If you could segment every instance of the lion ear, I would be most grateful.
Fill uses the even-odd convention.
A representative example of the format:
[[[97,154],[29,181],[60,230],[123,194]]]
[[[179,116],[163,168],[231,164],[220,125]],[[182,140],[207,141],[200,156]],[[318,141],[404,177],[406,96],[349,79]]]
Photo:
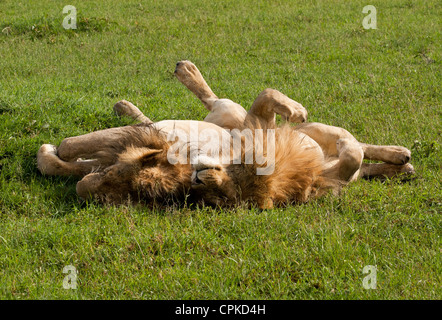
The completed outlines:
[[[149,149],[144,152],[143,153],[138,159],[142,165],[146,165],[150,163],[154,160],[154,156],[162,152],[164,150],[156,149]]]

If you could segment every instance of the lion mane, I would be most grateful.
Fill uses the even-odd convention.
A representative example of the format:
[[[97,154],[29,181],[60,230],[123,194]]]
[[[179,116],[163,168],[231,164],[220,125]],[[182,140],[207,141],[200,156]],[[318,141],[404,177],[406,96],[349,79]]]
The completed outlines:
[[[304,147],[303,136],[293,130],[290,125],[284,125],[280,127],[266,127],[258,121],[250,121],[242,128],[257,129],[262,129],[264,134],[260,136],[254,136],[262,141],[257,144],[263,146],[261,151],[265,157],[268,151],[267,138],[267,129],[275,129],[274,148],[275,152],[273,172],[269,174],[257,175],[257,169],[269,166],[268,161],[260,165],[255,158],[252,164],[246,164],[245,155],[250,148],[255,148],[256,143],[251,146],[242,145],[240,164],[230,164],[207,173],[203,184],[199,189],[199,199],[207,204],[226,206],[236,205],[241,202],[245,202],[256,205],[260,208],[270,208],[274,206],[282,206],[292,203],[302,203],[321,196],[330,191],[337,194],[344,183],[324,176],[325,169],[323,156],[313,148]]]

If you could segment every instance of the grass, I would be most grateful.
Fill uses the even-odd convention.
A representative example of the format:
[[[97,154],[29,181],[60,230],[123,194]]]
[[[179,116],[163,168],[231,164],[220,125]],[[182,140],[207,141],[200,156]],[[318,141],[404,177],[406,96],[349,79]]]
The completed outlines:
[[[377,30],[362,29],[364,1],[183,1],[72,1],[65,4],[50,0],[18,2],[6,0],[0,3],[0,159],[0,299],[441,299],[441,94],[441,4],[437,1],[371,1],[377,9]],[[199,208],[174,208],[150,211],[142,207],[116,207],[80,202],[75,193],[75,178],[43,177],[36,168],[36,152],[42,143],[59,144],[63,138],[105,128],[129,124],[128,119],[117,119],[112,113],[112,104],[121,99],[132,101],[151,119],[203,119],[206,113],[200,102],[173,77],[174,63],[187,58],[198,66],[217,96],[230,98],[248,108],[259,93],[267,87],[278,89],[304,105],[309,111],[309,120],[345,127],[362,142],[403,145],[411,149],[417,178],[410,181],[359,181],[346,188],[340,197],[327,197],[308,204],[262,212],[240,208],[228,211]],[[64,290],[62,269],[71,264],[79,271],[77,290]],[[64,30],[62,9],[68,3],[77,7],[77,30]],[[365,265],[377,265],[377,290],[365,290],[362,285]]]

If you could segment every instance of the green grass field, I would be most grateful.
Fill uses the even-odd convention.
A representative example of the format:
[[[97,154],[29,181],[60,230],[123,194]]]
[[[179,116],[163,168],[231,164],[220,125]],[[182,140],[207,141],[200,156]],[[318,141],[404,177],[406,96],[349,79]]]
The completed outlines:
[[[442,299],[441,222],[441,78],[441,38],[442,6],[437,0],[339,1],[89,1],[15,1],[0,1],[0,299]],[[416,177],[409,181],[359,181],[345,188],[340,197],[329,196],[308,204],[261,212],[242,209],[224,211],[205,208],[174,208],[152,211],[142,207],[117,207],[81,202],[75,194],[75,178],[43,177],[36,168],[36,153],[42,143],[59,144],[64,138],[110,127],[130,124],[130,120],[115,118],[112,105],[122,99],[133,101],[150,119],[203,119],[206,114],[204,107],[173,75],[175,63],[183,59],[191,60],[197,65],[216,94],[233,100],[248,108],[259,93],[267,87],[278,89],[309,109],[309,120],[345,127],[361,141],[376,144],[396,144],[411,148]],[[377,8],[377,29],[364,30],[362,8],[370,3]],[[65,4],[77,7],[77,30],[66,30],[62,27]],[[368,265],[377,266],[377,289],[363,289],[363,268]],[[63,289],[64,266],[73,265],[78,272],[77,289]]]

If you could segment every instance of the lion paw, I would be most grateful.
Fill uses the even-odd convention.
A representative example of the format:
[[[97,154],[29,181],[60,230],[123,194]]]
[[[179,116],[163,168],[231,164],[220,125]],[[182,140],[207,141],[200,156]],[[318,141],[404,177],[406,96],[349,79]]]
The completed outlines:
[[[202,75],[196,66],[191,62],[187,60],[183,60],[176,63],[175,75],[182,84],[183,84],[200,99],[209,111],[211,111],[213,104],[218,98],[213,92],[207,84]]]
[[[178,62],[177,61],[175,72],[174,72],[178,79],[182,82],[189,81],[189,80],[198,81],[203,78],[201,74],[195,65],[191,62],[187,60],[183,60]]]
[[[285,107],[287,111],[286,113],[281,115],[286,121],[294,123],[303,123],[307,121],[307,112],[304,107],[300,104],[293,100],[292,100],[290,104],[286,104]]]
[[[44,155],[55,155],[56,157],[57,152],[57,148],[55,145],[47,144],[43,144],[40,148],[38,152],[39,154]]]
[[[404,147],[398,146],[391,146],[386,150],[384,150],[385,154],[384,155],[388,160],[389,163],[402,165],[406,164],[410,161],[411,157],[411,151]]]
[[[272,106],[274,112],[280,115],[284,120],[295,123],[302,123],[307,121],[308,112],[301,104],[291,99],[282,93],[277,90],[268,88],[263,91],[254,102],[266,106]]]
[[[177,62],[175,72],[174,72],[179,81],[183,83],[186,87],[194,93],[201,99],[207,96],[215,96],[205,81],[202,75],[196,66],[191,62],[187,60],[184,60]]]
[[[54,174],[53,170],[56,165],[60,160],[57,155],[57,147],[53,145],[49,144],[43,144],[40,148],[37,154],[37,166],[39,170],[42,174],[49,175],[50,175]]]
[[[122,116],[126,116],[130,117],[135,120],[146,123],[152,123],[152,121],[148,118],[134,105],[130,102],[125,100],[121,100],[114,105],[113,109],[116,114],[120,117]]]
[[[114,106],[113,109],[118,116],[130,116],[135,113],[138,109],[138,108],[128,101],[124,100],[120,100],[122,101],[118,101]]]
[[[415,174],[415,170],[413,166],[409,163],[408,163],[404,165],[403,165],[401,169],[401,173],[407,175],[411,175]]]

